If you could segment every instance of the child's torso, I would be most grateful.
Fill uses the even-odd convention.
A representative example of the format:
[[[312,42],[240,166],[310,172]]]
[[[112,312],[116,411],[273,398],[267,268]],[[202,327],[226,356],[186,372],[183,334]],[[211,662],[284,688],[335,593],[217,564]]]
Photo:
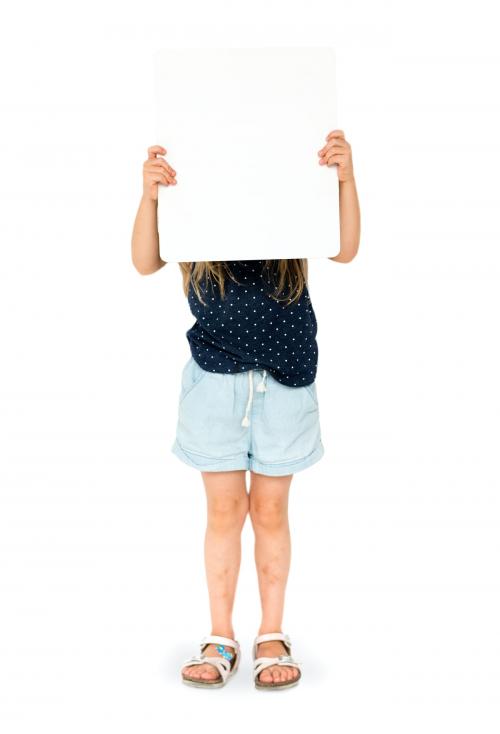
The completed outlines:
[[[215,283],[205,288],[202,281],[200,288],[205,305],[200,302],[191,283],[188,295],[189,306],[197,321],[186,333],[193,357],[202,368],[212,372],[231,373],[265,368],[275,379],[288,386],[300,386],[312,383],[316,377],[318,354],[316,338],[317,323],[306,284],[298,302],[291,303],[286,300],[279,303],[269,295],[273,281],[263,272],[264,260],[249,260],[226,262],[238,283],[226,276],[224,299]]]

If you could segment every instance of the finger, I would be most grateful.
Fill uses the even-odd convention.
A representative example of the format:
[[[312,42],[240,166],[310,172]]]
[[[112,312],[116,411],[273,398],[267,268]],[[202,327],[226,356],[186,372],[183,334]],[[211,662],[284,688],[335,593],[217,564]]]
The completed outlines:
[[[160,159],[155,159],[159,163],[155,165],[155,161],[147,161],[144,167],[144,171],[146,175],[153,174],[159,171],[173,178],[176,176],[176,172],[163,161],[163,165],[159,164]]]
[[[151,183],[160,183],[164,185],[168,185],[177,183],[174,179],[166,174],[160,172],[156,172],[148,175],[148,181]]]
[[[146,163],[148,168],[152,169],[159,166],[164,168],[169,171],[174,176],[176,172],[165,159],[161,158],[157,158],[150,161],[148,160]]]
[[[157,145],[152,146],[148,147],[148,158],[150,159],[154,159],[158,154],[163,155],[167,154],[166,153],[166,149],[161,146]]]
[[[336,129],[332,131],[326,136],[326,140],[328,140],[335,137],[341,137],[341,138],[345,137],[344,132],[343,130]]]
[[[318,150],[318,155],[323,155],[329,150],[335,147],[338,148],[346,148],[348,143],[343,139],[333,139],[325,145],[319,152]]]
[[[167,185],[170,183],[169,182],[166,175],[159,173],[158,174],[154,174],[149,176],[147,180],[150,184],[154,184],[158,183],[159,184]]]
[[[345,158],[343,153],[331,153],[328,155],[320,158],[319,160],[319,164],[322,165],[329,165],[331,160],[334,160],[339,158],[341,159]]]
[[[340,164],[340,163],[344,158],[343,154],[334,154],[327,157],[326,161],[326,165],[329,166],[336,164]]]

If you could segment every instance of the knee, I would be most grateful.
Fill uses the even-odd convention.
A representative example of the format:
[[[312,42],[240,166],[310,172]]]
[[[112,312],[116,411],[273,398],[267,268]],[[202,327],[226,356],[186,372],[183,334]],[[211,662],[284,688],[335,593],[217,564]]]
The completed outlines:
[[[264,530],[270,532],[280,530],[288,524],[287,509],[286,504],[279,500],[271,498],[265,498],[253,499],[250,495],[249,512],[254,529]]]
[[[208,506],[208,526],[213,530],[217,532],[229,532],[232,530],[241,530],[245,521],[249,509],[248,494],[243,497],[223,497],[212,499]]]

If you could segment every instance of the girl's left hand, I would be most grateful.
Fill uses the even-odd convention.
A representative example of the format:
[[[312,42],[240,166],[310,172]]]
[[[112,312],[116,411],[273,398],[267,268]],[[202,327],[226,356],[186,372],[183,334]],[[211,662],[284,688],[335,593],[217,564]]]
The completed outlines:
[[[346,141],[342,130],[333,130],[326,137],[327,142],[323,148],[318,152],[320,165],[337,166],[337,172],[339,181],[344,182],[354,179],[352,156],[350,144]]]

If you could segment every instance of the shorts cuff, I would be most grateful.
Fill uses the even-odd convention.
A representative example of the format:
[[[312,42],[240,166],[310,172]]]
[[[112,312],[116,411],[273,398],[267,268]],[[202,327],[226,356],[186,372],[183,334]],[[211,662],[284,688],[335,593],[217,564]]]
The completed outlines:
[[[324,454],[324,447],[321,441],[317,448],[304,458],[293,460],[288,462],[268,463],[263,463],[254,458],[250,458],[250,470],[262,474],[272,476],[281,476],[296,473],[310,466],[320,460]]]
[[[248,470],[250,460],[248,456],[243,454],[237,454],[220,458],[206,456],[195,453],[182,448],[176,439],[171,448],[172,452],[185,463],[201,471],[223,471]]]

